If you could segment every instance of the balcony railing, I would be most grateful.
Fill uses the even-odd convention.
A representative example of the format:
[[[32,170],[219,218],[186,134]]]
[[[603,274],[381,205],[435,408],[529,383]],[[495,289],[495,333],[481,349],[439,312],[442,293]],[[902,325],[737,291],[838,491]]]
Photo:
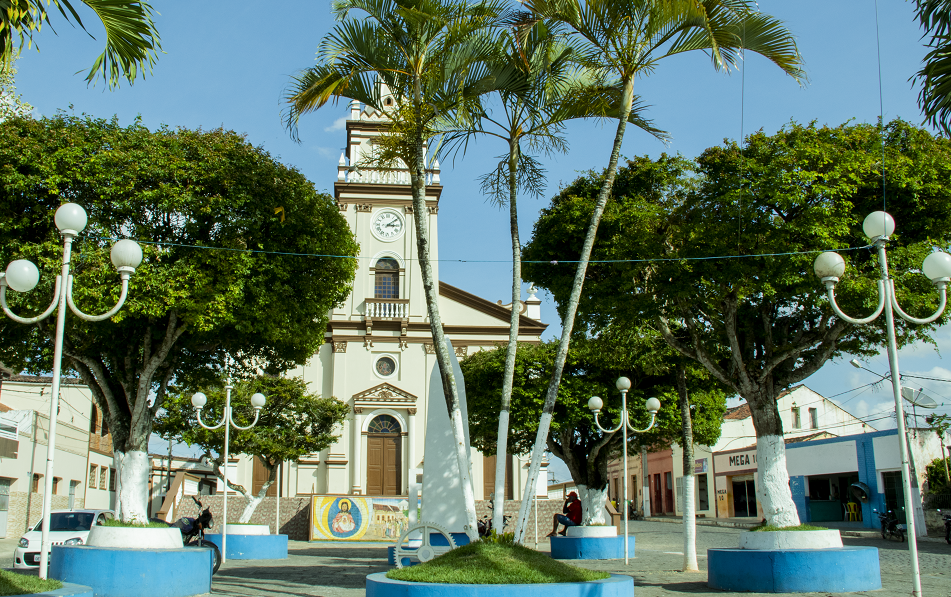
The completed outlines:
[[[380,319],[408,319],[409,315],[408,303],[409,299],[390,299],[368,298],[365,303],[365,317],[369,319],[379,320]]]
[[[341,164],[338,168],[338,182],[372,184],[408,185],[411,183],[409,171],[405,169],[365,169],[359,168],[353,169]],[[427,169],[425,183],[429,185],[440,184],[440,168]]]

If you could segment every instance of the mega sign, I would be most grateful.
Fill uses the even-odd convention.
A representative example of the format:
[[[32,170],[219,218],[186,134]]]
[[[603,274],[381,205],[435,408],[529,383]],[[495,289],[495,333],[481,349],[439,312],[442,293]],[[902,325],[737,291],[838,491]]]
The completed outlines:
[[[752,460],[750,453],[740,454],[734,455],[729,457],[729,466],[745,466],[756,465],[756,455],[752,453]]]

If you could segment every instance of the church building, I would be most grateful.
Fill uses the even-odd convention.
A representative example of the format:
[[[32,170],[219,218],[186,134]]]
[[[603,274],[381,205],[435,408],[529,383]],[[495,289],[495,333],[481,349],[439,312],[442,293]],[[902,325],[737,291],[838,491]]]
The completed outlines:
[[[371,151],[373,140],[387,128],[387,119],[374,109],[353,102],[346,125],[347,147],[340,159],[334,189],[335,200],[361,247],[352,295],[330,314],[325,343],[306,365],[288,373],[304,378],[313,393],[334,397],[351,405],[352,411],[337,442],[328,449],[285,466],[280,485],[282,496],[307,495],[408,496],[411,469],[424,469],[427,409],[446,408],[443,395],[429,396],[430,377],[437,364],[418,262],[409,172],[406,168],[364,169],[361,158]],[[473,351],[488,349],[507,342],[512,305],[489,301],[461,288],[439,282],[439,307],[444,329],[460,360]],[[427,173],[426,222],[429,228],[432,266],[437,281],[439,272],[439,206],[443,193],[438,162]],[[519,341],[538,342],[547,325],[541,322],[540,302],[531,290],[528,299],[514,306],[521,311]],[[494,488],[495,457],[486,457],[472,449],[475,499],[488,499]],[[507,499],[520,499],[528,462],[512,456],[506,486]],[[539,478],[540,495],[545,495],[545,471]],[[254,476],[263,483],[263,468],[257,463]],[[244,458],[237,468],[250,467]]]

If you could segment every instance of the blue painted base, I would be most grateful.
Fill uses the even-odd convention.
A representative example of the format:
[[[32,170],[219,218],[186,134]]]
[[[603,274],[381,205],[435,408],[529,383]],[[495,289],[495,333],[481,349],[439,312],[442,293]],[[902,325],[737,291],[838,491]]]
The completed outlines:
[[[469,537],[464,533],[449,533],[457,547],[471,543]],[[431,545],[444,546],[448,544],[444,536],[440,533],[431,533],[430,538]],[[388,562],[391,566],[396,566],[395,550],[395,546],[387,546]],[[403,566],[417,565],[419,563],[404,557]]]
[[[212,550],[197,547],[174,549],[135,549],[86,546],[52,546],[49,577],[67,582],[90,586],[97,597],[186,597],[211,592],[212,556]]]
[[[551,557],[555,559],[582,559],[586,560],[593,559],[619,559],[624,557],[624,545],[622,536],[612,537],[574,537],[552,536],[551,541]],[[628,535],[628,542],[629,557],[634,557],[635,549],[635,539],[634,535]]]
[[[612,574],[610,578],[602,580],[574,583],[523,584],[509,585],[487,584],[482,585],[462,584],[418,583],[387,579],[384,572],[367,575],[366,597],[550,597],[554,595],[561,597],[629,597],[634,594],[633,578],[629,576]]]
[[[708,549],[708,585],[713,588],[729,591],[781,593],[798,592],[823,592],[828,593],[866,591],[882,589],[878,549],[871,547],[844,547],[839,548],[812,550],[770,550]]]
[[[58,590],[24,595],[17,595],[11,597],[94,597],[94,593],[91,587],[70,583],[64,582],[62,588]]]
[[[247,560],[288,559],[288,535],[241,535],[229,533],[227,537],[227,550],[226,559]],[[205,539],[212,542],[220,548],[222,544],[222,536],[218,534],[205,534]]]

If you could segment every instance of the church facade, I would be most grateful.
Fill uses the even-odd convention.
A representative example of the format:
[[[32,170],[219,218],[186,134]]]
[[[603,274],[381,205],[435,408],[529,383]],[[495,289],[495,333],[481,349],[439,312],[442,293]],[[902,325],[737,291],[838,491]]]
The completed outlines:
[[[280,479],[281,496],[311,495],[408,496],[412,471],[425,468],[425,439],[428,408],[446,408],[443,395],[429,396],[430,376],[437,365],[416,250],[411,191],[408,169],[361,169],[361,158],[372,150],[373,141],[388,125],[384,117],[373,109],[353,103],[347,123],[347,147],[339,162],[333,193],[341,214],[346,218],[361,248],[352,294],[330,314],[325,343],[306,365],[288,373],[303,378],[314,393],[339,399],[351,405],[351,414],[334,446],[285,466]],[[474,351],[492,348],[507,341],[512,306],[484,299],[464,289],[439,282],[439,306],[444,329],[459,359]],[[427,173],[426,221],[430,234],[432,266],[437,281],[439,270],[439,206],[443,192],[438,163]],[[540,321],[540,302],[531,291],[528,299],[514,306],[520,310],[519,341],[538,342],[547,325]],[[472,449],[473,481],[476,499],[489,499],[494,482],[495,460]],[[528,462],[512,456],[506,482],[506,498],[520,499]],[[239,480],[253,478],[257,488],[264,482],[261,467],[243,459],[234,465]],[[539,495],[545,495],[545,472],[539,478]]]

